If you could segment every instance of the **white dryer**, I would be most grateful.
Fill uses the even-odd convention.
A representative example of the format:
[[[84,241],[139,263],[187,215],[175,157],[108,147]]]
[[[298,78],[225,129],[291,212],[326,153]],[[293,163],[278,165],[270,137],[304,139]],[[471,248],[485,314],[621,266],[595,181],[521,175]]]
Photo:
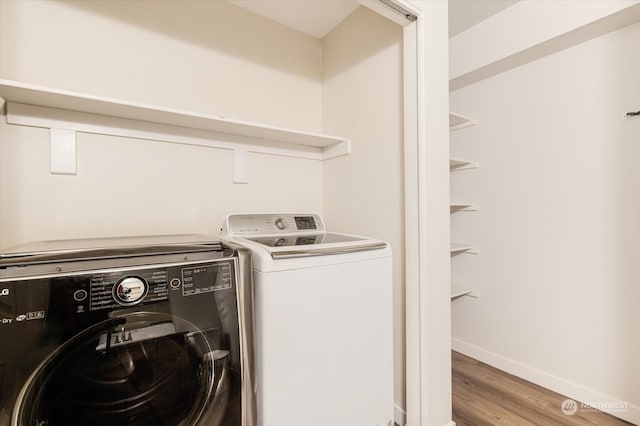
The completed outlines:
[[[259,424],[263,426],[393,426],[392,252],[385,242],[364,237],[327,232],[320,216],[315,214],[235,214],[227,217],[223,226],[222,239],[251,249],[253,263]]]

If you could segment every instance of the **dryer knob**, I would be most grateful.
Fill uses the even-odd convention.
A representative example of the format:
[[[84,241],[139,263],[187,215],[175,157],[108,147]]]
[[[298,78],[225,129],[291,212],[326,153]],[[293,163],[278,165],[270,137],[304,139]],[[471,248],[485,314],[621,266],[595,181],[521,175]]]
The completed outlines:
[[[277,218],[275,222],[275,226],[280,230],[282,230],[286,228],[287,226],[285,220],[281,218]]]
[[[113,296],[116,302],[122,305],[133,305],[141,301],[147,293],[147,284],[141,277],[125,277],[116,283],[113,289]]]

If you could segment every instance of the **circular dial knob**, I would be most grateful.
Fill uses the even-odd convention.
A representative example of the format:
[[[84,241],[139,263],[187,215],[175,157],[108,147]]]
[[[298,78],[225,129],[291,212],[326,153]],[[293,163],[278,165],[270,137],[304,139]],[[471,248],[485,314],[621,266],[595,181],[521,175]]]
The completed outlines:
[[[285,229],[287,226],[285,220],[282,218],[278,218],[277,220],[276,218],[275,225],[276,227],[281,230]]]
[[[133,305],[140,302],[143,299],[147,292],[147,284],[141,277],[124,277],[116,283],[113,289],[113,296],[116,302],[122,305]]]

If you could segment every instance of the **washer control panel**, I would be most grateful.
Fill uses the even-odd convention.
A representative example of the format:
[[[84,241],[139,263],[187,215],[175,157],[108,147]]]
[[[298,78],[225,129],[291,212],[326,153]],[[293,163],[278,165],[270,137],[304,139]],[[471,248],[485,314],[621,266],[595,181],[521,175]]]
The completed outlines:
[[[168,293],[168,270],[164,268],[119,272],[108,272],[91,275],[90,290],[90,311],[125,306],[133,306],[143,302],[153,302],[167,299]]]
[[[105,314],[110,311],[137,310],[156,309],[147,305],[169,303],[172,309],[179,307],[191,313],[196,305],[208,310],[207,304],[236,291],[237,257],[164,264],[96,270],[76,274],[62,275],[25,280],[0,279],[0,333],[4,327],[34,327],[42,321],[74,321],[69,315],[85,318],[93,314]]]
[[[233,260],[222,260],[218,261],[154,268],[96,273],[91,275],[88,289],[78,289],[73,294],[73,299],[78,302],[88,303],[88,310],[93,311],[126,307],[146,303],[166,300],[170,297],[186,297],[233,288],[235,270]]]
[[[264,234],[321,232],[325,231],[324,223],[318,214],[239,214],[237,215],[230,215],[225,223],[225,229],[222,231],[232,235],[260,235]]]

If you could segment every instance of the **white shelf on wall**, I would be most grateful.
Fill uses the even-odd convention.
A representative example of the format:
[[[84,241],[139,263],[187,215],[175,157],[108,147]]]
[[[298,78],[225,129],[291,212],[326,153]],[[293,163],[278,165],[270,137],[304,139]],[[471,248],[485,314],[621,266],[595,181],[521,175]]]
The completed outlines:
[[[350,154],[350,140],[345,138],[289,129],[209,115],[82,94],[7,80],[0,79],[0,97],[6,101],[7,122],[10,124],[68,130],[73,137],[75,147],[75,132],[92,133],[234,150],[238,157],[234,163],[239,175],[246,174],[246,152],[252,152],[319,160],[323,160]],[[73,162],[75,166],[75,148]],[[52,150],[52,159],[55,154]]]
[[[450,206],[450,212],[453,213],[460,211],[475,211],[479,210],[478,205],[469,203],[451,203]]]
[[[453,299],[463,296],[468,296],[476,298],[480,296],[478,291],[473,288],[465,287],[452,284],[451,287],[451,294],[450,298]]]
[[[449,130],[452,131],[458,130],[464,128],[478,124],[477,120],[469,118],[453,112],[449,112]]]
[[[472,126],[478,123],[477,121],[454,113],[449,113],[450,131],[453,131]],[[450,298],[452,300],[466,296],[477,298],[479,297],[479,293],[476,289],[451,283]],[[450,157],[449,164],[450,173],[451,172],[479,167],[478,163],[468,160],[458,158]],[[451,243],[450,253],[452,257],[463,253],[472,254],[479,254],[478,248],[470,244],[458,243]],[[450,206],[450,213],[465,211],[477,211],[478,207],[476,204],[456,202],[451,201]]]
[[[479,253],[478,249],[472,245],[468,244],[460,243],[451,243],[450,252],[452,255],[464,253],[477,254]]]
[[[478,167],[478,163],[477,163],[467,160],[456,158],[451,157],[449,161],[449,167],[450,171],[455,171],[469,169],[477,168]]]

